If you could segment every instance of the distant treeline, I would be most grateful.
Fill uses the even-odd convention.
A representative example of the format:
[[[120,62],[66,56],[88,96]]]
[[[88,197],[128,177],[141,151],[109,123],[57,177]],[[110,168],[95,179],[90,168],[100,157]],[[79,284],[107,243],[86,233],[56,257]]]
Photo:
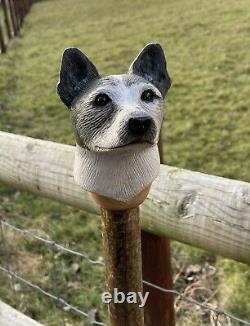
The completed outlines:
[[[22,27],[23,22],[25,17],[29,11],[31,6],[34,1],[32,0],[0,0],[0,53],[6,53],[9,42],[12,38],[18,35]]]

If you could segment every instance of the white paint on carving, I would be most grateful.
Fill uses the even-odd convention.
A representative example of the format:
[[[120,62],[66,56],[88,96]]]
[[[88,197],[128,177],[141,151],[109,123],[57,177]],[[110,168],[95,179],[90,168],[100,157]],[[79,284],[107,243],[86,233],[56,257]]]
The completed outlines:
[[[158,149],[157,145],[145,147],[145,148],[138,151],[134,151],[130,150],[106,152],[92,152],[77,145],[76,147],[74,169],[74,178],[77,184],[81,186],[85,190],[89,192],[94,192],[104,196],[125,202],[138,194],[158,176],[160,168],[160,162]]]
[[[104,81],[99,85],[88,93],[83,95],[83,98],[76,103],[76,109],[78,110],[80,119],[81,121],[81,112],[88,110],[94,110],[90,104],[98,94],[103,93],[107,94],[115,105],[115,112],[111,112],[112,122],[106,121],[95,133],[89,144],[84,144],[95,151],[106,151],[112,148],[122,146],[121,134],[127,134],[127,125],[130,118],[140,116],[146,116],[151,118],[154,122],[156,130],[155,138],[151,140],[155,144],[157,144],[164,113],[163,106],[163,99],[161,93],[154,85],[139,77],[139,80],[134,83],[133,82],[134,77],[126,75],[112,75],[107,77],[114,82],[114,85],[109,82]],[[151,90],[159,97],[150,102],[141,101],[141,96],[144,91],[149,89]],[[95,122],[98,118],[96,113],[96,117],[91,116],[91,124],[87,125],[91,128],[95,128]],[[79,122],[78,132],[81,134],[81,128],[85,128],[86,128],[87,124],[82,127]],[[84,122],[88,117],[89,116],[84,116]],[[132,85],[126,85],[129,81]]]

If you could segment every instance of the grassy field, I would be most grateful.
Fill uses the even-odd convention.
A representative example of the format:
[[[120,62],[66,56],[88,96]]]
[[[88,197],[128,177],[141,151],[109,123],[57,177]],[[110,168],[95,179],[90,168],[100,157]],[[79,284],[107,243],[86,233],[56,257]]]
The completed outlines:
[[[14,41],[7,54],[0,57],[0,130],[74,145],[68,110],[60,103],[55,91],[62,52],[66,47],[75,46],[81,48],[96,64],[102,75],[126,72],[130,63],[145,44],[154,41],[161,43],[167,54],[169,70],[173,83],[167,102],[167,113],[163,129],[165,162],[170,165],[250,182],[250,98],[249,94],[250,76],[250,3],[246,0],[213,0],[209,1],[189,0],[150,1],[146,0],[122,1],[109,0],[105,1],[56,0],[37,2],[27,17],[20,37]],[[9,249],[6,255],[1,238],[0,254],[1,264],[9,264],[27,278],[87,311],[97,307],[104,321],[106,311],[100,304],[100,294],[103,288],[103,270],[61,253],[52,253],[38,243],[17,236],[10,232],[6,232],[5,241]],[[35,230],[77,250],[86,251],[93,258],[101,256],[99,220],[73,208],[0,185],[0,213],[18,225]],[[183,267],[194,269],[191,265],[201,266],[203,271],[210,263],[219,270],[212,279],[207,278],[198,280],[212,290],[215,302],[242,318],[250,318],[250,270],[248,266],[215,256],[210,253],[173,242],[173,262],[175,273]],[[57,309],[50,301],[26,287],[13,283],[14,290],[9,290],[10,280],[0,273],[0,297],[32,317],[49,326],[66,325],[82,325],[82,321],[77,317]],[[189,307],[184,307],[178,311],[178,325],[209,325],[209,316]],[[183,290],[186,286],[185,282],[178,277],[176,286]]]

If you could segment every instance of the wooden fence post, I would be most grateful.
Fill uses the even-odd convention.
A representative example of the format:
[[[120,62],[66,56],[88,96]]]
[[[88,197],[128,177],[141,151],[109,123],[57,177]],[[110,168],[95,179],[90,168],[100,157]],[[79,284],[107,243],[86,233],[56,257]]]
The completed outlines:
[[[13,27],[14,35],[17,36],[19,31],[18,28],[16,15],[15,8],[13,0],[9,0],[10,11],[12,24]]]
[[[173,286],[171,264],[170,241],[167,239],[147,232],[142,230],[141,234],[142,240],[142,267],[143,279],[147,281],[155,284],[164,288],[171,289]],[[172,294],[163,293],[158,290],[145,285],[144,286],[144,292],[149,291],[150,293],[144,309],[145,326],[171,326],[175,325],[174,298]],[[160,136],[159,145],[158,143],[161,162],[163,164],[163,144]]]
[[[21,21],[20,12],[19,5],[21,4],[16,1],[18,0],[11,0],[13,1],[14,15],[15,13],[16,23],[18,33],[20,32],[21,26]]]
[[[7,29],[7,31],[9,39],[11,39],[13,36],[12,28],[11,24],[10,9],[9,5],[8,0],[2,0],[3,9],[5,18],[5,22]]]
[[[142,292],[141,250],[139,213],[139,207],[125,210],[114,211],[103,209],[101,214],[102,222],[102,229],[104,256],[106,272],[106,291],[113,294],[115,288],[126,295],[129,292]],[[143,308],[139,308],[139,303],[129,303],[125,301],[124,303],[116,303],[112,300],[109,304],[109,308],[110,326],[143,326]]]
[[[6,47],[5,41],[4,38],[3,27],[2,20],[0,20],[0,47],[1,53],[5,53],[7,48]]]

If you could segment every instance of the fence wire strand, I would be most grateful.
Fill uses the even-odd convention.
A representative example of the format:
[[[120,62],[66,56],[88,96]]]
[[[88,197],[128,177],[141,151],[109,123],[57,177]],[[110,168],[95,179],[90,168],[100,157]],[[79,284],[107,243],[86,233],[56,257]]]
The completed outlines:
[[[174,295],[178,296],[182,299],[188,302],[199,306],[205,310],[208,310],[214,312],[219,316],[220,315],[224,315],[230,318],[231,319],[246,325],[250,325],[250,322],[247,321],[239,318],[226,311],[222,308],[220,307],[214,308],[209,305],[205,303],[202,303],[190,297],[189,297],[182,293],[176,290],[168,289],[163,288],[159,286],[144,280],[143,279],[143,284],[156,289],[162,292],[166,293],[170,293]]]
[[[87,261],[91,264],[104,266],[103,262],[99,260],[94,260],[90,259],[87,253],[79,252],[70,249],[52,240],[49,240],[41,237],[28,230],[25,230],[13,225],[9,223],[3,218],[0,215],[0,220],[1,224],[6,226],[15,231],[25,236],[26,235],[45,244],[45,245],[49,246],[54,250],[60,251],[69,254],[77,256]]]
[[[0,270],[3,272],[25,284],[48,297],[54,300],[59,306],[59,307],[65,311],[71,311],[76,313],[89,319],[89,314],[70,304],[62,298],[50,293],[43,289],[39,286],[29,281],[18,275],[13,271],[1,266],[0,265]],[[90,322],[93,324],[96,325],[100,325],[107,326],[103,323],[95,320]]]
[[[143,284],[162,292],[174,295],[192,304],[199,306],[203,309],[214,313],[218,316],[223,315],[239,323],[250,326],[250,322],[239,318],[219,307],[215,308],[205,303],[200,302],[176,290],[172,289],[167,289],[159,286],[150,282],[143,280]],[[104,263],[99,260],[90,259],[86,253],[78,252],[67,248],[60,244],[59,244],[52,240],[48,240],[36,235],[31,231],[22,229],[16,226],[11,224],[4,219],[0,214],[0,223],[21,234],[25,236],[29,236],[59,251],[65,252],[72,255],[83,258],[89,263],[93,265],[99,265],[104,266]],[[65,300],[50,293],[44,290],[40,287],[27,280],[24,279],[16,274],[15,272],[8,269],[0,266],[0,270],[6,273],[45,295],[56,301],[66,311],[71,311],[79,314],[87,318],[90,316],[78,308],[73,306],[65,301]],[[92,321],[93,324],[98,325],[104,325],[106,324],[96,321]]]

